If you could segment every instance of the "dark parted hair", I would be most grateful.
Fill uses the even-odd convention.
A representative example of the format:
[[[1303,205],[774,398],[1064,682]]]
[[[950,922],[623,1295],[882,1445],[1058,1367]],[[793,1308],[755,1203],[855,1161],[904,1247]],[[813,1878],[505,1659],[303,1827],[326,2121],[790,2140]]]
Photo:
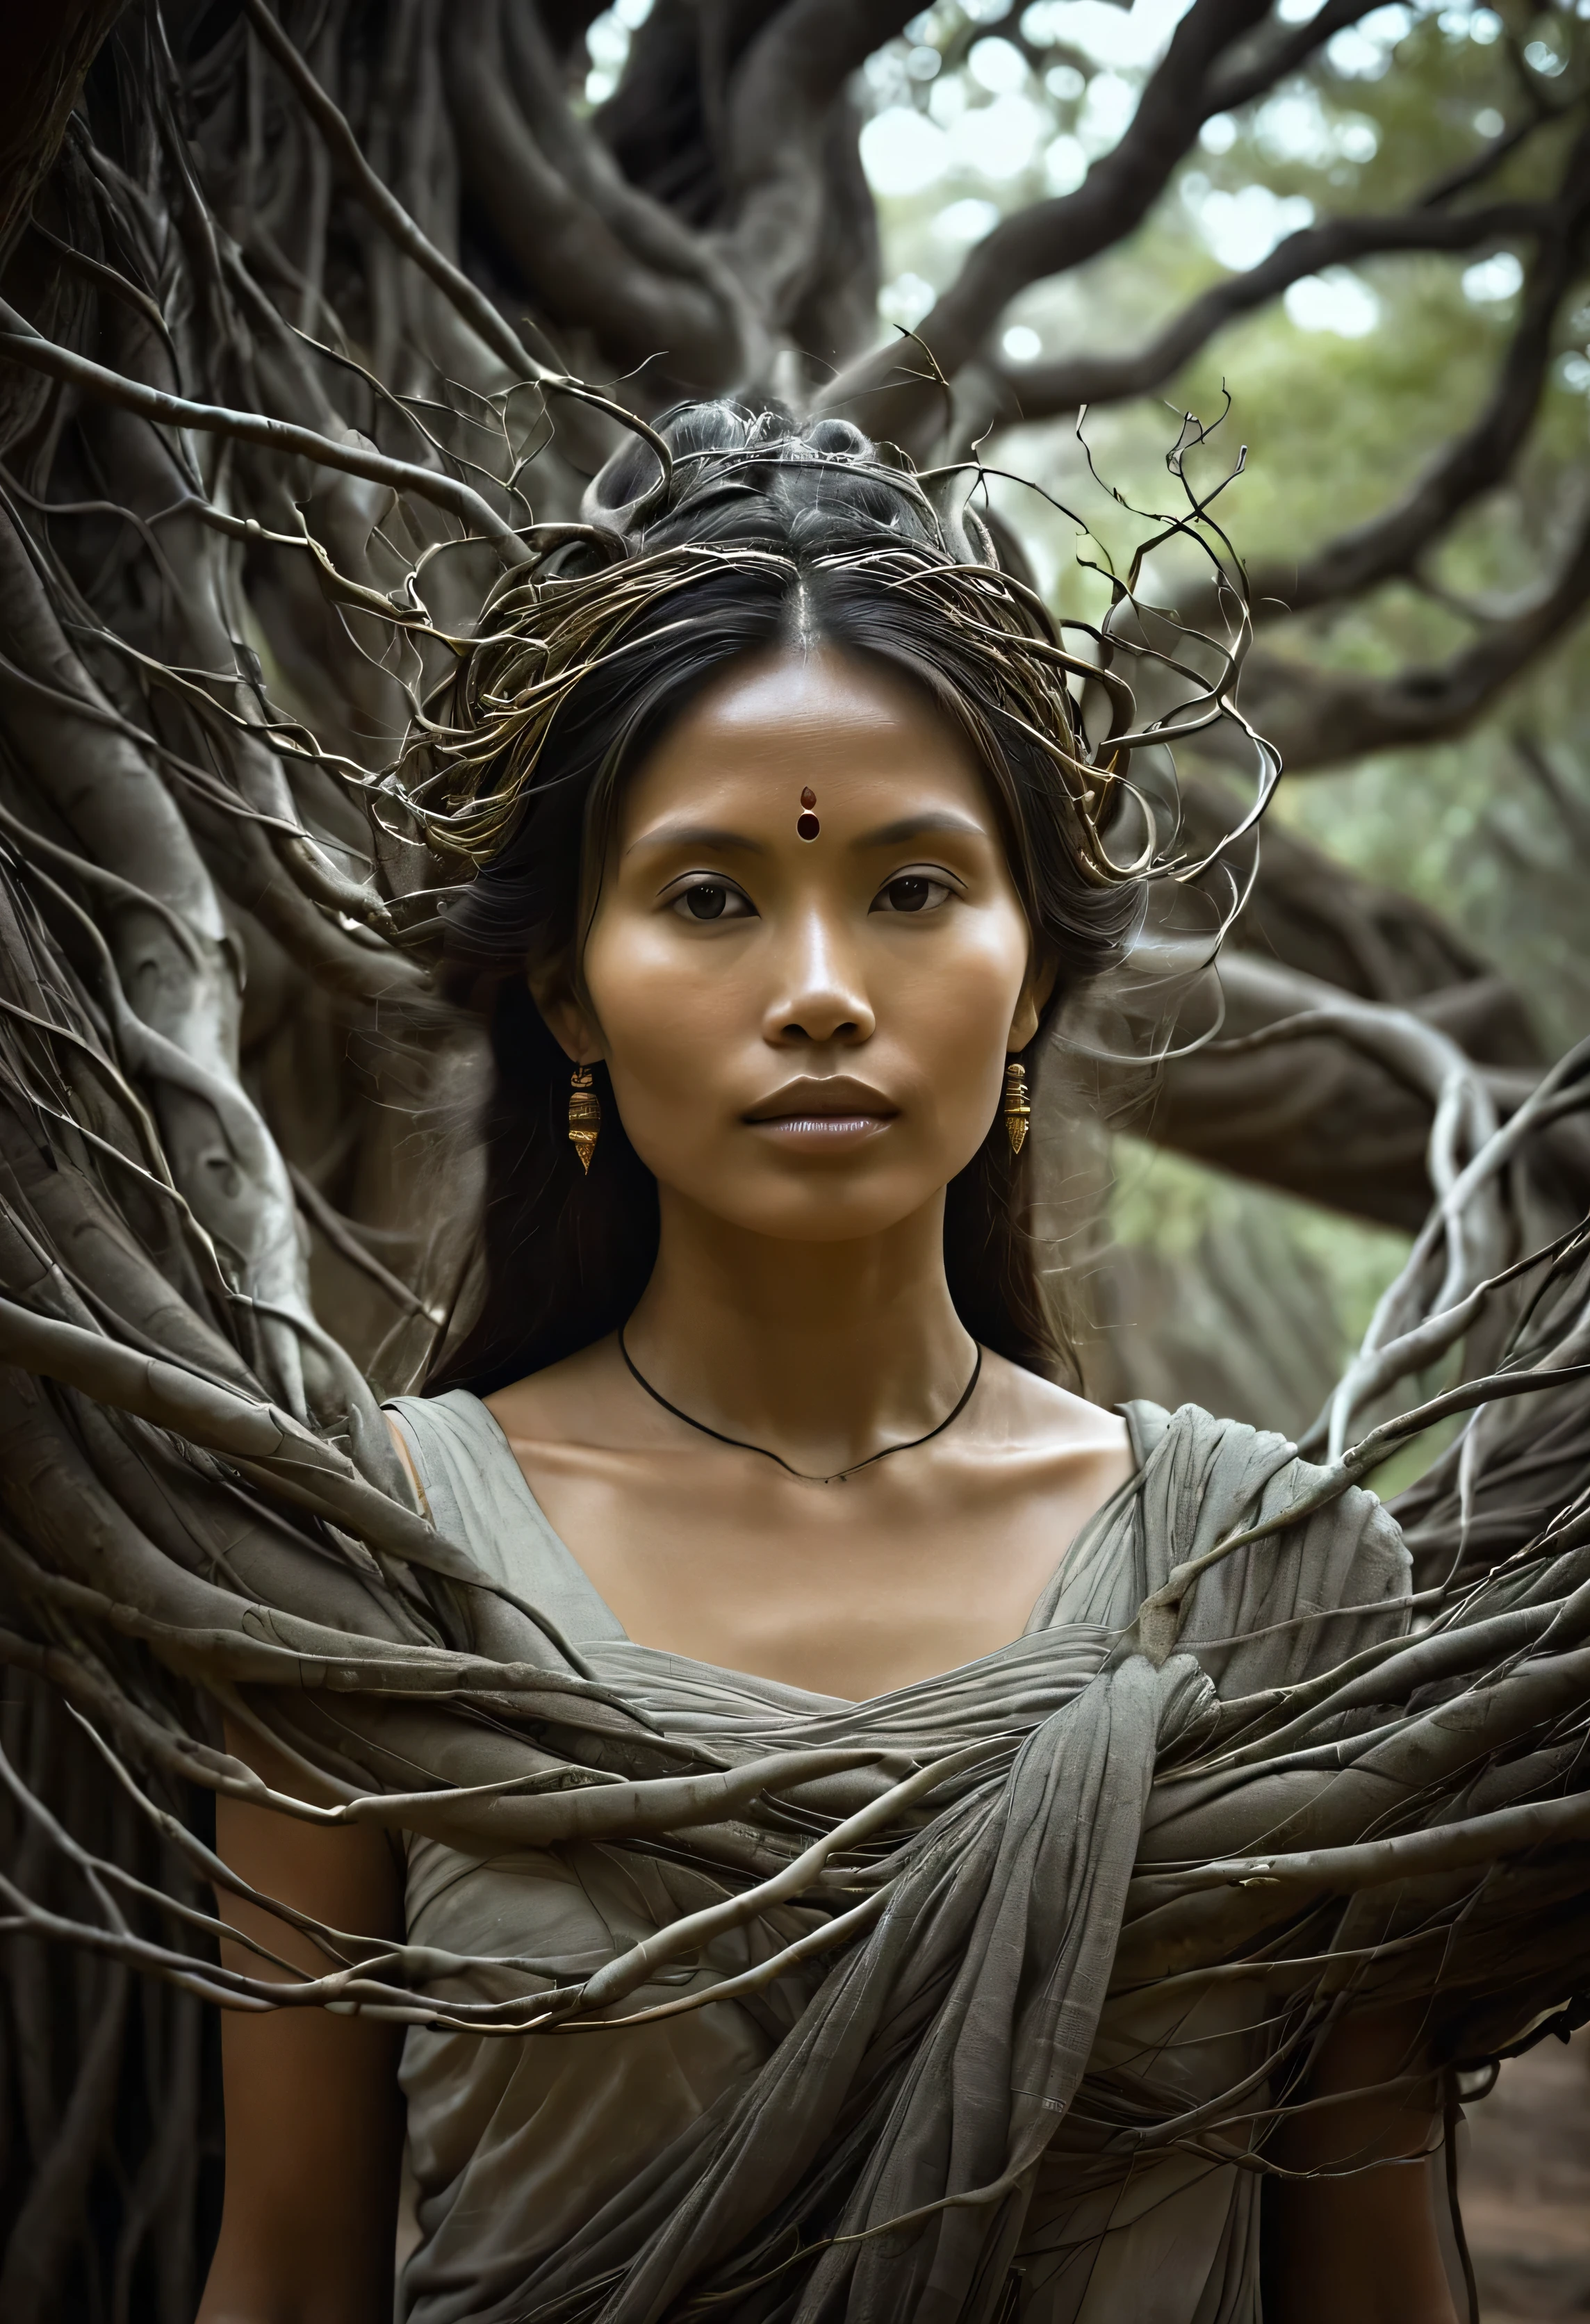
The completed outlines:
[[[560,963],[573,977],[626,778],[703,689],[736,662],[792,641],[873,662],[916,689],[963,739],[985,777],[1037,959],[1058,969],[1054,995],[1116,962],[1140,914],[1141,884],[1099,866],[1091,790],[1063,685],[1041,641],[1054,635],[1036,601],[1002,577],[986,528],[897,455],[838,419],[799,424],[779,410],[715,401],[683,404],[656,424],[673,461],[663,490],[655,452],[642,440],[614,456],[585,495],[586,530],[553,549],[538,593],[519,590],[520,620],[488,606],[481,629],[500,641],[454,684],[450,715],[470,813],[487,798],[505,832],[446,908],[445,989],[487,1022],[494,1077],[483,1117],[485,1185],[478,1305],[430,1371],[427,1394],[464,1386],[485,1395],[612,1332],[634,1309],[655,1263],[659,1231],[657,1185],[628,1139],[603,1066],[594,1068],[602,1129],[587,1177],[566,1136],[570,1065],[531,1000],[527,972]],[[1072,1362],[1043,1294],[1020,1161],[997,1132],[947,1189],[944,1261],[956,1311],[981,1343],[1039,1372],[1066,1377]],[[547,650],[573,605],[582,624],[580,655]]]

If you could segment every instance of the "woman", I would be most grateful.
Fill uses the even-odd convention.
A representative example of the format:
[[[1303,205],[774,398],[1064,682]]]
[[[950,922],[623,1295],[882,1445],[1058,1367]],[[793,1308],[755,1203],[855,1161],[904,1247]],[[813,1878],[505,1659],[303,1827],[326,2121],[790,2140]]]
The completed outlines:
[[[1304,1480],[1290,1447],[1195,1413],[1106,1413],[1068,1388],[1025,1197],[1029,1079],[1060,999],[1121,957],[1142,909],[1142,879],[1110,855],[1132,803],[1083,760],[1043,624],[978,536],[841,423],[805,429],[714,404],[673,416],[667,491],[653,492],[644,447],[612,463],[532,627],[500,598],[441,730],[442,835],[484,862],[449,921],[454,980],[489,1016],[496,1061],[482,1304],[424,1399],[397,1399],[391,1425],[426,1512],[540,1622],[568,1670],[694,1748],[805,1754],[754,1836],[786,1862],[847,1817],[850,1871],[818,1866],[736,1920],[749,1874],[702,1809],[657,1831],[502,1849],[310,1827],[223,1798],[219,1847],[244,1882],[326,1925],[422,1948],[436,1993],[464,1956],[497,1958],[499,1999],[584,1991],[595,2015],[570,2036],[492,2040],[436,2022],[409,2031],[308,2011],[226,2019],[227,2198],[204,2324],[357,2324],[388,2315],[404,2099],[419,2227],[399,2306],[417,2324],[584,2316],[1006,2317],[1189,2324],[1259,2315],[1262,2161],[1268,2316],[1447,2324],[1452,2314],[1422,2157],[1440,2137],[1415,2010],[1333,2006],[1310,2033],[1240,1985],[1188,1998],[1150,1982],[1104,2004],[1132,1864],[1190,1853],[1148,1812],[1153,1766],[1206,1733],[1218,1699],[1297,1679],[1403,1627],[1406,1555],[1376,1503],[1349,1493],[1266,1550],[1213,1566],[1181,1607],[1176,1652],[1153,1647],[1133,1618],[1177,1564]],[[235,1924],[310,1973],[325,1954],[247,1901],[223,1900]],[[282,1793],[316,1796],[304,1766],[234,1723],[231,1745]],[[1131,2126],[1185,2117],[1183,2136],[1144,2146]],[[583,1982],[631,1956],[611,2005]],[[1323,1638],[1300,1615],[1353,1608]]]

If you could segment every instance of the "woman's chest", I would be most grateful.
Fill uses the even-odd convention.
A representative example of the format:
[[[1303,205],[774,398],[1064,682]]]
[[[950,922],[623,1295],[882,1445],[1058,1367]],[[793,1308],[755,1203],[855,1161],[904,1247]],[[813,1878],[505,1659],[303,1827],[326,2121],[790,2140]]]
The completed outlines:
[[[974,1464],[945,1462],[925,1474],[888,1476],[886,1466],[844,1482],[812,1483],[765,1473],[725,1474],[725,1464],[709,1459],[692,1478],[675,1463],[655,1479],[571,1457],[526,1471],[538,1502],[630,1639],[664,1651],[832,1697],[861,1702],[951,1670],[993,1652],[1021,1634],[1079,1527],[1117,1479],[1106,1462]]]

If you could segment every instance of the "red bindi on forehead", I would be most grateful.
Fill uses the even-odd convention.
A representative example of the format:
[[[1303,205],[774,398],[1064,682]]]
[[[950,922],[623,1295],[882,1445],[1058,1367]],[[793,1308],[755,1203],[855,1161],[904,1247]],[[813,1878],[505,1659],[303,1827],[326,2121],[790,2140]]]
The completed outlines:
[[[819,819],[812,810],[816,807],[815,792],[808,786],[801,791],[801,803],[803,810],[796,822],[796,834],[803,841],[811,842],[818,836],[821,827]]]

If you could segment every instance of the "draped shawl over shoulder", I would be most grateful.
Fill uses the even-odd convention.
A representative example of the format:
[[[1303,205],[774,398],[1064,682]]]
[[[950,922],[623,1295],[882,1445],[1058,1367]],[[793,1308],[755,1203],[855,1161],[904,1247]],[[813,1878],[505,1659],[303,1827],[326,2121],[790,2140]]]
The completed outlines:
[[[437,1526],[540,1618],[574,1670],[672,1738],[710,1748],[728,1766],[807,1754],[817,1774],[790,1776],[743,1821],[467,1851],[419,1832],[408,1840],[409,1940],[432,1958],[494,1956],[498,1997],[582,1993],[581,2022],[514,2040],[417,2024],[402,2063],[422,2240],[406,2272],[401,2306],[410,2324],[493,2324],[598,2315],[616,2324],[699,2312],[734,2319],[889,2319],[931,2324],[1021,2314],[1051,2324],[1233,2324],[1257,2317],[1257,2176],[1242,2167],[1288,2022],[1256,1986],[1117,1976],[1132,1881],[1176,1790],[1166,1770],[1194,1763],[1229,1701],[1263,1696],[1400,1636],[1407,1622],[1408,1559],[1396,1526],[1373,1495],[1356,1489],[1201,1573],[1182,1603],[1176,1650],[1156,1665],[1131,1629],[1143,1599],[1239,1526],[1287,1508],[1313,1476],[1285,1441],[1197,1411],[1129,1410],[1137,1472],[1072,1545],[1017,1641],[974,1663],[878,1699],[851,1704],[631,1642],[547,1521],[485,1406],[458,1393],[395,1403]],[[832,1857],[784,1884],[766,1876],[850,1820]],[[731,1836],[754,1831],[754,1871]]]

